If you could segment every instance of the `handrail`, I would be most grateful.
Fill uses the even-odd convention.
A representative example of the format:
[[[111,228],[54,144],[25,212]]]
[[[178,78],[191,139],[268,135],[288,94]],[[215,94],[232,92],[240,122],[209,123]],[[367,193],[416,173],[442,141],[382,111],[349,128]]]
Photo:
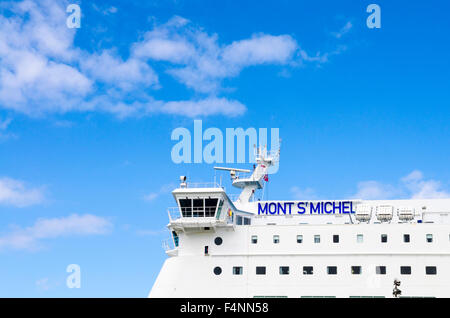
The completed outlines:
[[[224,189],[225,188],[215,182],[190,182],[186,183],[186,185],[187,188],[220,188]]]
[[[162,246],[165,251],[171,250],[175,249],[175,248],[172,238],[167,238],[162,241]]]
[[[215,215],[216,210],[217,206],[206,206],[204,207],[194,207],[190,208],[172,207],[168,208],[167,210],[169,217],[170,221],[177,220],[181,218],[188,218],[205,217],[209,217],[213,218]]]

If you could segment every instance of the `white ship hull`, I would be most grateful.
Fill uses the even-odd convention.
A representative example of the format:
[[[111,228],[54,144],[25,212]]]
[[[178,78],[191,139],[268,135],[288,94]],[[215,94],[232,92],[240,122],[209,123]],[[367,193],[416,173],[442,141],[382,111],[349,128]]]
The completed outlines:
[[[238,227],[233,231],[225,230],[188,237],[180,237],[180,255],[168,258],[165,263],[148,297],[334,297],[392,297],[394,279],[400,280],[403,297],[450,297],[450,224],[344,224],[342,225],[292,225],[246,226]],[[400,271],[400,266],[411,266],[411,274],[403,275]],[[313,266],[313,272],[310,276],[303,273],[303,266]],[[266,267],[266,275],[257,275],[255,268],[262,266]],[[436,267],[437,271],[435,275],[426,275],[426,267]],[[279,266],[289,266],[289,274],[280,275]],[[233,269],[236,265],[243,268],[242,275],[233,275]],[[327,266],[336,266],[337,274],[331,275],[327,273]],[[361,274],[352,274],[351,266],[361,266]],[[386,274],[376,274],[376,266],[385,266]],[[205,245],[210,246],[209,255],[199,255],[198,251],[202,252]],[[219,246],[214,245],[214,238],[220,236],[223,240],[223,244]],[[387,243],[381,243],[380,234],[388,234]],[[280,235],[280,242],[276,245],[272,241],[273,235]],[[258,244],[252,244],[250,238],[254,235],[258,235]],[[433,243],[426,242],[426,234],[433,234]],[[403,242],[403,234],[410,234],[410,243]],[[218,266],[222,269],[221,275],[215,275],[213,269]],[[299,234],[303,235],[303,243],[297,243],[295,239]],[[321,243],[314,243],[314,235],[320,235]],[[333,235],[339,235],[339,243],[333,243],[332,239]],[[363,234],[363,242],[357,243],[357,234]]]
[[[190,187],[182,176],[180,187],[172,192],[178,206],[170,214],[168,227],[172,235],[167,259],[148,297],[357,297],[450,297],[450,199],[367,201],[354,199],[341,201],[255,201],[255,191],[261,189],[268,169],[278,157],[259,152],[257,156],[257,165],[250,177],[240,178],[233,169],[231,175],[234,186],[242,189],[239,199],[232,202],[221,186]]]

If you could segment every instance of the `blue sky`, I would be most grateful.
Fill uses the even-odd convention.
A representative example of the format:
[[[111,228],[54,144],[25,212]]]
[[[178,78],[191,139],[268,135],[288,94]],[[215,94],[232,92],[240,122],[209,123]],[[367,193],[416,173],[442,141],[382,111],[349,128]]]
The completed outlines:
[[[185,127],[192,131],[194,119],[202,119],[204,128],[279,128],[282,141],[280,169],[267,183],[269,199],[376,198],[437,198],[450,196],[450,78],[449,5],[443,2],[375,1],[381,8],[381,29],[369,29],[366,25],[368,1],[340,1],[245,1],[77,1],[82,10],[81,29],[67,29],[66,1],[1,1],[0,17],[0,297],[146,297],[166,257],[160,243],[168,236],[166,208],[175,205],[169,190],[177,184],[179,175],[187,174],[192,181],[212,181],[214,172],[209,164],[174,164],[170,155],[174,142],[169,139],[174,128]],[[81,289],[66,288],[66,266],[77,263],[81,268]]]

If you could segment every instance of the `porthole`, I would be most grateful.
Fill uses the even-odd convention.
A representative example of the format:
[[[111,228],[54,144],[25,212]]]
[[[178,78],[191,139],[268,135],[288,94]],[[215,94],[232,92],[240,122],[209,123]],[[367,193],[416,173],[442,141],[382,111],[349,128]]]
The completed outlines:
[[[216,245],[221,245],[223,241],[221,237],[216,237],[214,241]]]
[[[222,271],[221,267],[215,267],[214,269],[214,273],[215,275],[219,275],[223,272]]]

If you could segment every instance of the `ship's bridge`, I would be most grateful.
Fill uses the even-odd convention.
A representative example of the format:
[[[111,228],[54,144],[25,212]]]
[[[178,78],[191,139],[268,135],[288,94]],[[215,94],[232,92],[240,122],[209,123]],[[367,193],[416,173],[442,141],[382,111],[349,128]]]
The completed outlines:
[[[177,203],[177,207],[169,208],[168,212],[170,222],[169,227],[174,230],[181,230],[185,232],[194,232],[213,229],[217,227],[233,227],[233,216],[236,208],[225,192],[224,188],[217,184],[189,184],[185,183],[172,192],[174,198]]]

